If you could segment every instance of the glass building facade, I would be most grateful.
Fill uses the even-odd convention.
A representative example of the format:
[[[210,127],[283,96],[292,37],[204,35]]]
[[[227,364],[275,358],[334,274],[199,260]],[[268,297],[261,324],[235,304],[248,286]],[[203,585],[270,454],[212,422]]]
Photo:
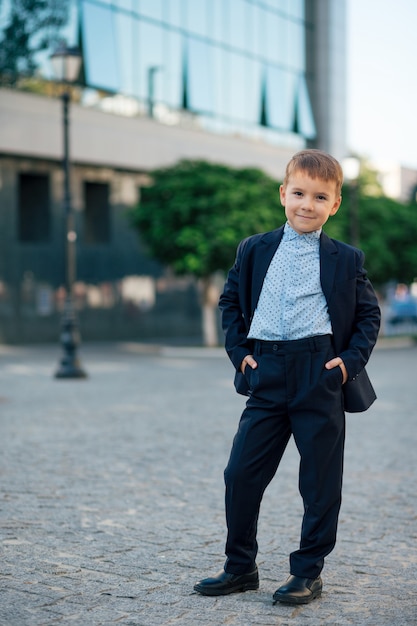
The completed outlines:
[[[151,115],[161,122],[174,125],[183,122],[185,111],[202,127],[210,131],[253,137],[296,150],[305,143],[331,152],[340,158],[345,157],[346,105],[345,36],[346,0],[62,0],[69,7],[67,24],[59,34],[70,45],[79,45],[83,54],[83,104],[126,115]],[[52,50],[44,50],[35,56],[42,77],[53,79],[49,58]],[[0,2],[0,29],[8,24],[12,0]]]
[[[296,138],[315,139],[316,129],[306,76],[306,30],[310,27],[306,22],[304,0],[78,0],[70,1],[70,23],[63,33],[70,45],[78,44],[82,49],[84,64],[84,83],[90,90],[83,95],[85,104],[92,104],[98,92],[130,98],[137,104],[125,105],[123,112],[147,114],[152,106],[152,114],[162,122],[174,124],[178,121],[178,114],[185,111],[196,116],[202,127],[217,132],[229,132],[259,137],[285,144]],[[52,78],[48,62],[50,51],[43,53],[42,72]]]

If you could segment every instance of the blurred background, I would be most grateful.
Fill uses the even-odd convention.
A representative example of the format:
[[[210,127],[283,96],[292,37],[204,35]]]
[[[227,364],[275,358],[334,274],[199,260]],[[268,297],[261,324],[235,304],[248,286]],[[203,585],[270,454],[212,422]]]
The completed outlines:
[[[398,0],[394,8],[389,0],[60,0],[0,0],[0,343],[55,342],[63,317],[76,318],[84,340],[173,341],[212,345],[219,343],[218,294],[241,237],[281,225],[285,217],[279,205],[278,187],[290,156],[304,146],[325,149],[341,161],[345,172],[342,210],[326,227],[327,233],[364,249],[370,278],[378,290],[384,314],[383,335],[417,334],[417,171],[416,134],[417,88],[408,66],[417,51],[413,29],[417,21],[417,5],[411,0]]]

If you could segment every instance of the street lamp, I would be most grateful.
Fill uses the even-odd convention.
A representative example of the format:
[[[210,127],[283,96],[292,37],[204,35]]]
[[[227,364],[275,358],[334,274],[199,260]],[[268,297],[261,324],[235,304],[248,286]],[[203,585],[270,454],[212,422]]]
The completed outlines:
[[[62,43],[57,50],[50,57],[54,73],[58,81],[67,86],[62,95],[63,113],[63,142],[64,152],[63,157],[64,191],[63,207],[66,220],[66,235],[65,276],[66,298],[62,317],[60,338],[63,354],[59,367],[55,374],[55,378],[85,378],[87,375],[81,366],[77,354],[77,349],[80,338],[73,301],[73,290],[76,274],[76,236],[74,215],[71,202],[70,189],[69,129],[69,116],[70,92],[68,86],[76,81],[78,77],[82,59],[79,50],[75,48],[69,48]]]
[[[345,180],[349,188],[349,219],[350,243],[357,248],[359,245],[359,227],[358,204],[358,179],[360,171],[360,160],[355,157],[348,157],[342,160],[342,167]]]

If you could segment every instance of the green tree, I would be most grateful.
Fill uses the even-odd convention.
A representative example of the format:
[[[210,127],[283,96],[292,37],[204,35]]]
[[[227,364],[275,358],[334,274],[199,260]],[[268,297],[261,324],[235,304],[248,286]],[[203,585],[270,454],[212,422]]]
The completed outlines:
[[[143,189],[141,201],[132,214],[134,224],[146,242],[151,255],[164,265],[170,266],[177,275],[190,274],[200,279],[203,296],[203,324],[205,343],[210,346],[218,341],[215,332],[215,310],[218,294],[214,287],[215,272],[228,270],[233,263],[238,241],[254,233],[274,229],[286,220],[279,202],[278,183],[257,169],[235,169],[202,161],[183,161],[174,166],[154,171],[152,185]],[[390,281],[411,283],[417,274],[417,204],[406,205],[383,196],[374,174],[365,172],[354,190],[345,185],[342,205],[335,217],[329,219],[324,228],[329,236],[352,243],[352,215],[356,214],[358,245],[366,253],[366,266],[371,280],[379,289]],[[356,211],[352,211],[352,202],[356,203]]]
[[[206,345],[215,345],[217,341],[215,314],[218,296],[214,279],[216,272],[228,270],[233,264],[237,246],[240,240],[252,234],[274,229],[284,221],[284,215],[279,203],[278,183],[259,170],[250,168],[236,169],[203,161],[190,161],[184,160],[173,166],[152,172],[152,185],[143,189],[140,202],[133,212],[133,221],[147,245],[152,256],[179,275],[193,275],[199,279],[202,287],[204,341]]]
[[[352,194],[352,189],[347,188],[343,190],[343,201],[337,215],[326,224],[325,229],[330,236],[351,243],[351,234],[350,221],[352,217],[352,201],[357,204],[356,212],[357,216],[358,245],[366,254],[366,265],[371,281],[380,288],[390,281],[409,283],[415,279],[417,272],[417,206],[412,204],[404,204],[381,195],[364,195],[359,184],[359,189]]]
[[[391,280],[398,282],[411,283],[417,275],[417,207],[401,203],[386,197],[377,198],[373,197],[363,197],[359,206],[361,240],[363,248],[367,258],[367,266],[373,281],[378,285],[382,285]]]
[[[2,30],[0,36],[0,83],[14,86],[20,76],[28,77],[33,76],[37,68],[36,57],[37,53],[52,47],[58,42],[60,29],[68,22],[69,0],[13,0],[10,4],[10,11],[7,17],[7,24]]]

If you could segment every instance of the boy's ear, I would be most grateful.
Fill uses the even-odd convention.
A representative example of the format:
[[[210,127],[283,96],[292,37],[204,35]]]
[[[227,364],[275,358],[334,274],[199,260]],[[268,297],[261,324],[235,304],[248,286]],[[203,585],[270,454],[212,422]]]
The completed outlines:
[[[282,206],[285,206],[285,188],[283,184],[281,184],[279,188],[280,198],[280,199]]]
[[[335,201],[332,208],[330,212],[331,217],[332,216],[336,214],[341,204],[342,198],[341,194]]]

